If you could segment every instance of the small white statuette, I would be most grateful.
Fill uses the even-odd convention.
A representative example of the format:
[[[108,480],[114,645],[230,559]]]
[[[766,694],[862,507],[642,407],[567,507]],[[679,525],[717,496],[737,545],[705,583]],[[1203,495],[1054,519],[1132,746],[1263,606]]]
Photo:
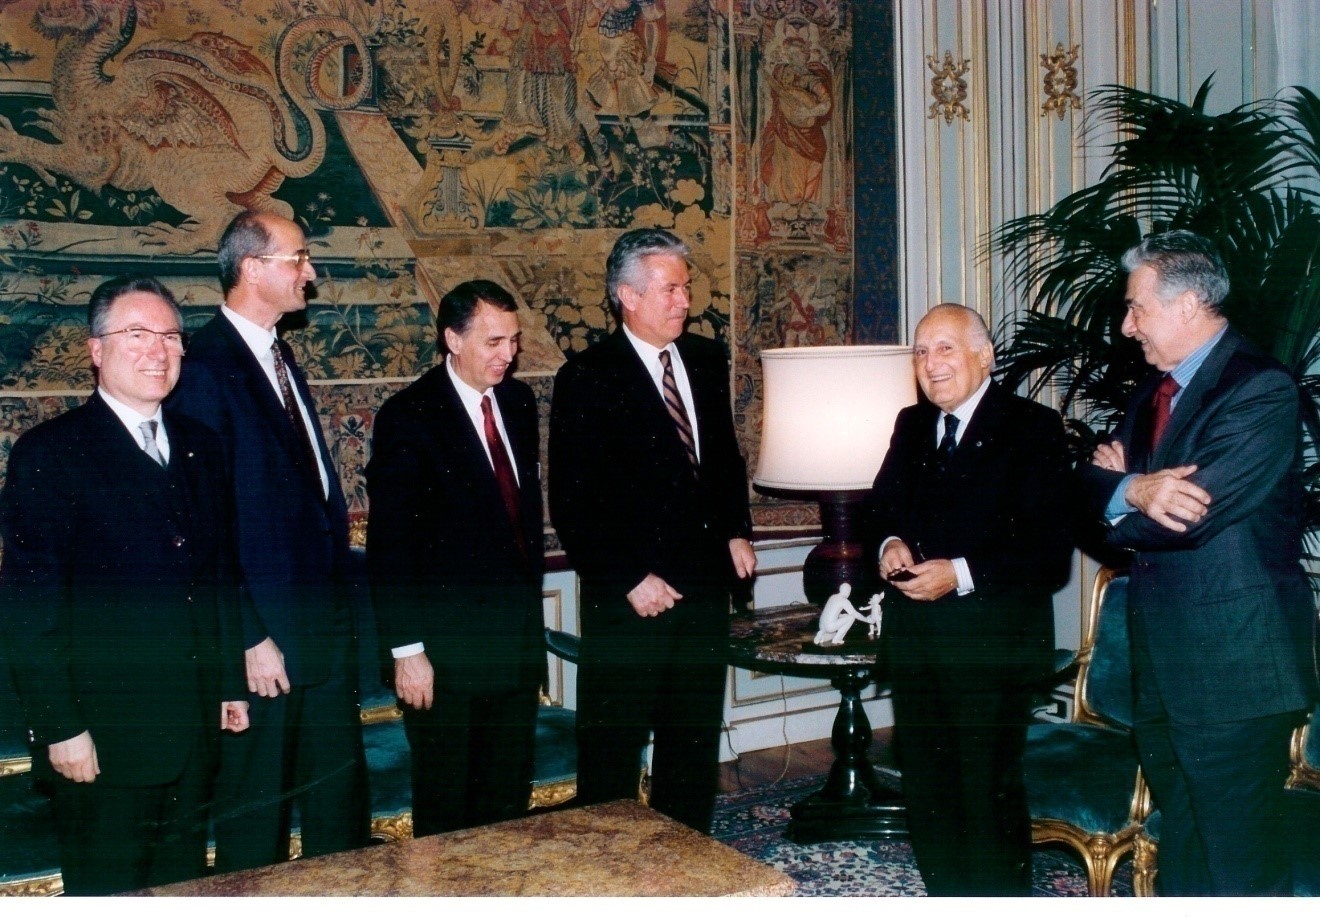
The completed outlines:
[[[884,592],[873,594],[869,602],[861,607],[860,611],[869,612],[863,619],[868,623],[868,638],[874,640],[881,635],[882,613],[881,603]]]
[[[838,591],[827,600],[819,618],[819,629],[813,640],[815,644],[823,646],[837,646],[843,644],[847,633],[855,621],[865,620],[856,610],[848,599],[852,587],[847,583],[842,583]]]

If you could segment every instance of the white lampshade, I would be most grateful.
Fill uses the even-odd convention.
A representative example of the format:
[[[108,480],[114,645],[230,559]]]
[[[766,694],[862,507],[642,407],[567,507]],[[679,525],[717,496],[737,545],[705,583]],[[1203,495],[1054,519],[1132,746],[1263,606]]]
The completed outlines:
[[[877,345],[873,346],[828,346],[770,349],[762,352],[764,399],[759,463],[753,482],[771,489],[829,491],[869,489],[887,451],[897,413],[917,400],[911,347]]]

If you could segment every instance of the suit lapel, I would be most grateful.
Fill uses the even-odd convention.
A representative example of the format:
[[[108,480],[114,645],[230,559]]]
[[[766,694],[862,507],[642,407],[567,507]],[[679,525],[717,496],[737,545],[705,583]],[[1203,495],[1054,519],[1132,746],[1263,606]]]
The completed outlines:
[[[1229,359],[1241,344],[1241,338],[1230,329],[1208,355],[1196,372],[1187,387],[1179,396],[1159,445],[1151,457],[1151,468],[1163,467],[1168,452],[1192,419],[1199,414],[1201,405],[1207,393],[1217,385]],[[1153,414],[1153,408],[1147,407],[1148,411]]]
[[[954,474],[964,473],[968,468],[984,467],[984,454],[993,450],[993,444],[999,434],[1002,421],[1002,391],[997,383],[992,382],[983,396],[966,428],[950,461],[949,473]],[[937,426],[933,422],[927,444],[933,458],[938,446],[935,435]],[[938,410],[935,415],[937,421],[939,414]]]
[[[232,353],[227,365],[235,367],[235,381],[243,387],[252,403],[258,407],[261,418],[269,428],[273,437],[287,450],[291,459],[300,465],[304,464],[301,445],[294,439],[294,432],[289,423],[282,404],[258,360],[231,322],[221,314],[217,319],[226,344]]]
[[[231,351],[230,365],[235,367],[235,381],[242,385],[274,437],[287,452],[292,463],[305,470],[308,483],[318,495],[324,497],[317,469],[305,469],[304,448],[289,420],[280,397],[275,390],[257,358],[231,322],[222,314],[217,317],[226,344]],[[304,401],[313,420],[311,432],[314,444],[331,480],[330,493],[332,501],[337,491],[333,479],[335,467],[316,419],[315,403],[301,371],[293,361],[291,352],[284,342],[280,342],[291,381]]]

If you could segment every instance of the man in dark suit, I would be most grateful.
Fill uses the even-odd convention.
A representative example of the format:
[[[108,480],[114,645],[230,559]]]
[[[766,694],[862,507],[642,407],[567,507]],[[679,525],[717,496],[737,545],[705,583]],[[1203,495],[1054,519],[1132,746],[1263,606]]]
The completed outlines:
[[[557,374],[552,407],[550,442],[550,502],[552,519],[581,582],[581,655],[578,672],[578,800],[587,803],[636,796],[642,751],[654,731],[651,804],[657,810],[708,834],[717,786],[719,736],[725,685],[730,583],[753,575],[757,561],[751,547],[746,472],[732,426],[727,362],[718,344],[683,332],[691,302],[687,245],[666,230],[640,229],[619,237],[607,261],[605,287],[623,327],[569,361]]]
[[[1057,412],[1005,391],[989,379],[994,357],[989,333],[977,312],[960,305],[944,304],[932,308],[916,326],[913,365],[925,400],[901,412],[869,500],[871,536],[880,546],[880,573],[888,581],[884,625],[895,721],[895,749],[902,776],[914,852],[929,895],[1030,895],[1030,826],[1022,770],[1032,680],[1048,673],[1053,644],[1052,594],[1068,581],[1072,546],[1065,520],[1068,467],[1062,421]]]
[[[1169,895],[1291,894],[1290,866],[1278,846],[1285,833],[1282,805],[1290,732],[1315,695],[1313,652],[1315,608],[1300,562],[1303,551],[1299,392],[1287,371],[1236,333],[1218,309],[1230,290],[1226,269],[1210,241],[1187,231],[1150,236],[1123,257],[1128,276],[1124,334],[1136,340],[1159,374],[1140,387],[1112,439],[1080,473],[1087,504],[1096,518],[1106,519],[1108,545],[1132,552],[1128,600],[1136,686],[1135,727],[1142,768],[1163,818],[1159,841],[1159,891]]]
[[[220,871],[261,866],[287,858],[292,803],[298,804],[303,853],[311,857],[365,844],[368,826],[364,757],[357,699],[355,631],[359,594],[352,572],[345,502],[307,384],[274,328],[282,317],[306,309],[307,287],[315,278],[303,232],[290,220],[246,211],[233,220],[220,239],[218,259],[225,302],[218,314],[194,336],[171,405],[214,430],[224,444],[233,469],[240,567],[252,599],[241,619],[253,728],[223,742],[216,808],[216,864]]]
[[[207,795],[219,730],[244,731],[248,720],[237,632],[237,586],[232,551],[232,521],[222,447],[205,428],[160,406],[178,379],[184,347],[179,308],[170,292],[152,278],[120,278],[101,285],[91,296],[89,346],[99,383],[87,403],[24,434],[13,448],[0,509],[5,554],[0,582],[5,637],[31,736],[35,777],[51,788],[65,893],[101,895],[200,877],[205,869]]]
[[[495,282],[479,280],[462,283],[441,299],[437,324],[448,358],[384,404],[376,417],[367,475],[371,517],[367,559],[382,645],[392,653],[394,680],[412,753],[413,828],[415,837],[516,818],[526,813],[531,789],[538,689],[546,669],[542,603],[543,544],[537,409],[531,388],[510,376],[521,338],[515,299]]]

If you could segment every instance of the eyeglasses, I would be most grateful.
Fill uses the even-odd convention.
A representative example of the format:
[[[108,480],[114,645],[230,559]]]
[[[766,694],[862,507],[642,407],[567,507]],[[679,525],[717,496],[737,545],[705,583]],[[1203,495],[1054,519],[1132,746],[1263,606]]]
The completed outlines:
[[[144,352],[150,349],[157,338],[168,351],[183,355],[186,348],[187,336],[183,331],[168,331],[162,332],[142,327],[136,326],[93,336],[99,338],[105,338],[115,335],[125,335],[126,347],[135,352]]]
[[[262,260],[269,260],[291,262],[295,264],[296,268],[300,270],[311,261],[311,255],[308,249],[302,249],[290,254],[261,254],[250,256]]]

